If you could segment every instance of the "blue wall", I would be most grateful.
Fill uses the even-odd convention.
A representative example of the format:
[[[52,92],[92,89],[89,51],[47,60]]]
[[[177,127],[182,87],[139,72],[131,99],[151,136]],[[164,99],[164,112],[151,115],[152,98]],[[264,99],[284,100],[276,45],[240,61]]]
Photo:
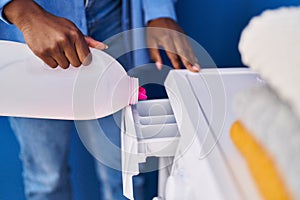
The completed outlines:
[[[218,66],[222,67],[235,66],[242,66],[237,48],[238,43],[241,31],[246,25],[251,17],[259,14],[267,8],[275,8],[284,5],[300,5],[300,0],[208,0],[179,0],[176,6],[178,14],[179,22],[186,32],[186,33],[197,41],[207,50]],[[7,118],[0,116],[0,200],[20,200],[24,199],[23,190],[23,186],[21,176],[21,164],[18,158],[18,153],[19,149],[15,138],[8,125]],[[79,200],[90,199],[99,199],[98,188],[99,187],[94,170],[94,164],[91,157],[82,145],[75,132],[72,134],[71,149],[71,153],[70,162],[72,166],[72,177],[75,199]]]
[[[178,0],[177,7],[179,23],[180,23],[188,35],[200,43],[208,52],[219,67],[242,66],[237,47],[241,32],[253,16],[258,15],[264,10],[270,8],[270,9],[277,8],[284,5],[287,6],[300,5],[300,0]]]

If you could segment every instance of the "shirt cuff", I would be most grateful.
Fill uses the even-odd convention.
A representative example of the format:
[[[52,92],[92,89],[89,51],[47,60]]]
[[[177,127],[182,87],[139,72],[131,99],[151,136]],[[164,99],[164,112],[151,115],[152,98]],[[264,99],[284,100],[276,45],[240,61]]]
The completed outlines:
[[[7,24],[12,24],[8,21],[6,20],[8,19],[5,19],[3,11],[3,7],[11,1],[12,0],[0,0],[0,20],[6,23]]]
[[[143,1],[144,20],[145,24],[154,19],[161,18],[170,18],[176,21],[177,19],[175,10],[174,5],[175,0],[143,0],[142,3]]]

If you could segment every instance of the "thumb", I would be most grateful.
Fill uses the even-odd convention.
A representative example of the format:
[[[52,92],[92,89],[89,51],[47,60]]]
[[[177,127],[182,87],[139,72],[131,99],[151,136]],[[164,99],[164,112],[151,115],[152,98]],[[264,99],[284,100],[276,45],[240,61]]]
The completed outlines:
[[[99,50],[103,50],[108,48],[108,45],[105,44],[96,40],[95,40],[92,38],[88,36],[83,37],[85,38],[85,40],[87,43],[89,47],[95,48]]]

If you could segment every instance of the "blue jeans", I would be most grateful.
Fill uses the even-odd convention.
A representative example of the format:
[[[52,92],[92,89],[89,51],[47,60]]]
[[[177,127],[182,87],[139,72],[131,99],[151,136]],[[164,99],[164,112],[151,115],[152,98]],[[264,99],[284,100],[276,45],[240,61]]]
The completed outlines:
[[[20,145],[20,157],[23,163],[23,173],[26,197],[30,200],[68,200],[72,199],[69,172],[68,160],[70,132],[74,122],[72,121],[41,119],[18,118],[10,118],[10,123],[12,128],[15,133]],[[97,40],[102,41],[115,34],[121,32],[121,1],[110,1],[112,0],[100,1],[90,0],[86,9],[86,14],[88,30],[88,34]],[[106,166],[100,162],[96,162],[96,170],[102,186],[100,189],[104,200],[119,200],[126,199],[122,194],[122,187],[121,172]],[[99,120],[108,138],[116,145],[120,147],[120,131],[115,122],[112,116]],[[141,194],[144,179],[140,178],[136,182],[136,190]],[[111,156],[120,164],[120,154]],[[104,148],[103,150],[100,145],[99,150],[107,153]],[[138,199],[143,199],[142,195],[135,198]]]

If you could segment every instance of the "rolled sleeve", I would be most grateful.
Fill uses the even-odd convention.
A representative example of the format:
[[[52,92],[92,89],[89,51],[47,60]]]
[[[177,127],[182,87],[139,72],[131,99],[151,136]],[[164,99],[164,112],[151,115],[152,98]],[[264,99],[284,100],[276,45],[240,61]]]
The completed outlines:
[[[174,5],[175,1],[173,0],[142,0],[143,3],[144,19],[145,24],[154,19],[165,17],[166,18],[170,18],[176,21],[177,19],[175,10]]]
[[[6,20],[3,13],[3,7],[11,1],[12,0],[0,0],[0,20],[8,24],[12,24]]]

